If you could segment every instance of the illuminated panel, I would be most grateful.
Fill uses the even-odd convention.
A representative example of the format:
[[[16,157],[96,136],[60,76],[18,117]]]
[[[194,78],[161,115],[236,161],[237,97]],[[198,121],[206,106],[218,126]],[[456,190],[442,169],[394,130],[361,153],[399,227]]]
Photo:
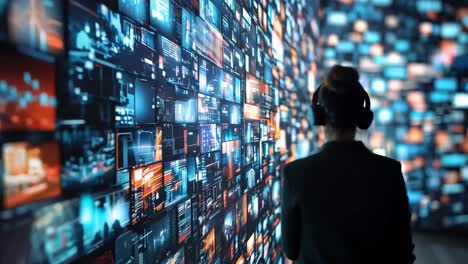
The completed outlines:
[[[56,54],[61,52],[64,48],[63,33],[63,10],[62,1],[58,0],[16,0],[10,2],[8,20],[9,34],[13,41],[20,45],[30,47],[43,52],[47,52]]]
[[[181,244],[185,242],[191,235],[191,227],[192,229],[191,223],[192,219],[191,218],[192,213],[191,208],[191,202],[192,201],[188,200],[184,202],[183,202],[178,205],[178,228],[179,232],[178,233],[179,235],[178,240],[179,244]]]
[[[223,177],[227,180],[232,180],[236,174],[241,173],[241,165],[242,161],[241,156],[241,148],[240,139],[235,141],[223,142],[222,145],[222,165],[223,163],[222,172]]]
[[[11,208],[36,201],[52,198],[61,194],[60,179],[60,166],[59,145],[55,142],[46,142],[35,144],[24,142],[17,142],[13,143],[6,143],[2,145],[3,169],[3,175],[2,179],[3,185],[3,204],[5,208]]]
[[[164,162],[164,186],[166,194],[166,198],[165,207],[171,207],[187,195],[187,187],[188,173],[185,159],[180,159],[182,160],[177,160],[168,162]]]
[[[101,246],[104,240],[118,236],[130,223],[130,210],[129,187],[124,188],[124,189],[108,193],[91,195],[92,194],[84,194],[80,196],[79,215],[79,224],[82,226],[83,234],[82,242],[86,251],[89,252]]]
[[[141,24],[146,24],[148,23],[148,19],[147,15],[148,7],[147,0],[118,0],[119,11],[130,17],[136,21]]]
[[[194,42],[196,49],[198,53],[205,56],[211,60],[215,64],[219,67],[222,67],[223,63],[223,39],[221,34],[214,28],[210,25],[205,22],[199,17],[197,17],[195,22],[196,28],[196,33],[194,37]]]
[[[220,128],[218,125],[214,124],[209,124],[205,125],[200,125],[200,147],[201,153],[204,153],[213,151],[217,151],[221,149],[221,145],[220,138],[221,138],[220,131],[221,133]]]
[[[206,95],[199,93],[198,96],[198,117],[199,123],[219,123],[220,121],[220,100],[217,98]]]
[[[165,197],[163,185],[163,167],[161,161],[147,166],[139,167],[132,169],[131,174],[131,186],[132,194],[131,201],[132,211],[131,209],[132,217],[132,224],[137,224],[142,222],[163,209],[165,200]]]
[[[55,68],[53,64],[22,55],[11,50],[2,49],[0,53],[3,58],[12,58],[8,63],[1,63],[0,68],[0,107],[0,131],[30,130],[43,131],[51,131],[55,129],[57,100],[55,90]]]
[[[195,123],[197,119],[197,99],[196,95],[193,91],[182,89],[176,87],[175,94],[176,92],[176,98],[174,103],[175,123]]]
[[[94,129],[87,126],[81,126],[73,127],[61,127],[60,131],[61,145],[61,159],[62,163],[61,172],[61,183],[63,188],[67,190],[74,190],[85,189],[90,187],[105,186],[109,186],[113,184],[115,180],[115,134],[111,129],[105,130]]]
[[[244,118],[249,119],[255,120],[259,120],[260,118],[260,107],[253,105],[248,104],[244,104]]]

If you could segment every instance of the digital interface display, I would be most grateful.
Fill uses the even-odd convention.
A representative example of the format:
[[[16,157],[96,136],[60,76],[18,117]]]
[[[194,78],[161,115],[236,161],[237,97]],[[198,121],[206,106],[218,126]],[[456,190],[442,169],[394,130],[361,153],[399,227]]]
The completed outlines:
[[[220,121],[220,101],[218,98],[206,95],[199,93],[198,96],[198,117],[199,123],[219,123]]]
[[[168,159],[175,159],[178,157],[182,157],[185,155],[195,156],[199,151],[199,129],[197,125],[190,125],[168,124],[164,124],[163,131],[164,138],[163,139],[163,145],[162,149],[164,157]]]
[[[92,195],[93,194],[84,194],[80,197],[79,206],[79,223],[81,226],[83,234],[83,245],[86,251],[91,251],[98,247],[107,240],[115,237],[122,233],[126,226],[130,224],[130,209],[129,188],[125,187],[124,189],[109,193]]]
[[[60,157],[59,146],[57,142],[42,142],[37,144],[26,142],[12,142],[3,144],[2,149],[2,154],[3,160],[2,164],[3,172],[3,204],[7,209],[35,201],[56,197],[61,194],[60,181]]]
[[[132,224],[137,224],[142,222],[163,209],[165,199],[165,195],[163,185],[163,165],[161,161],[147,166],[136,167],[131,170],[131,183],[132,195],[131,199],[132,209]]]
[[[111,130],[102,130],[85,126],[67,127],[61,127],[60,132],[61,141],[60,150],[62,159],[61,180],[62,188],[70,190],[76,190],[105,185],[109,186],[113,184],[115,180],[116,163],[115,156],[115,133]]]
[[[118,0],[119,11],[128,16],[136,21],[141,24],[147,24],[148,20],[148,16],[147,12],[148,8],[148,5],[146,0]]]
[[[241,166],[242,162],[241,155],[241,147],[240,140],[234,140],[236,141],[223,142],[222,145],[223,163],[222,161],[223,166],[222,171],[223,169],[223,177],[228,180],[233,179],[236,174],[241,172]]]
[[[182,159],[164,163],[164,183],[166,194],[166,201],[165,206],[170,207],[172,206],[181,199],[186,197],[187,193],[187,183],[189,175],[188,174],[187,163],[187,159]]]
[[[181,54],[181,47],[162,36],[159,36],[158,41],[159,39],[159,51],[160,53],[158,62],[162,77],[168,82],[175,84],[180,84],[182,80],[181,61],[182,61]]]
[[[203,153],[220,150],[220,146],[221,144],[220,140],[221,134],[220,136],[221,131],[219,126],[215,124],[209,124],[205,125],[200,125],[200,147],[201,153]]]
[[[162,128],[158,126],[151,128],[151,127],[136,129],[119,129],[116,135],[116,167],[117,171],[116,184],[127,183],[130,181],[130,169],[134,166],[141,164],[146,164],[162,160],[162,146],[163,142],[162,133]]]
[[[0,27],[0,53],[5,62],[0,67],[0,180],[0,262],[11,263],[225,263],[283,263],[280,240],[280,172],[285,163],[309,154],[315,147],[316,135],[307,111],[318,64],[318,3],[314,0],[304,5],[301,1],[185,0],[68,0],[0,0],[0,19],[5,22]],[[445,170],[451,171],[465,161],[454,150],[440,161]],[[458,96],[450,98],[461,112],[446,118],[454,122],[465,117],[463,99],[466,90],[456,90]],[[453,75],[438,85],[440,93],[453,93]],[[451,149],[461,141],[456,138],[439,147]],[[447,22],[443,34],[450,37],[455,29]],[[414,105],[420,103],[420,95],[409,95]],[[457,194],[461,187],[454,185],[446,190]],[[424,116],[414,113],[414,120],[424,120]],[[457,126],[449,130],[464,135]],[[402,66],[390,64],[386,68]],[[406,74],[414,76],[414,69]],[[394,89],[387,81],[388,90]]]
[[[204,58],[200,56],[199,63],[199,91],[208,95],[212,95],[216,97],[220,98],[222,94],[222,76],[223,74],[220,68],[210,62]]]
[[[182,20],[182,12],[180,6],[171,0],[150,0],[150,25],[155,28],[158,33],[167,37],[173,40],[177,43],[180,43],[180,40],[182,32],[181,26]]]
[[[13,60],[9,63],[3,63],[0,67],[0,96],[3,100],[0,100],[0,131],[16,131],[20,130],[45,131],[53,131],[55,128],[57,100],[55,82],[55,68],[53,63],[46,62],[17,53],[13,50],[7,50],[2,48],[0,52],[3,58],[9,57]]]
[[[222,104],[221,105],[221,123],[227,123],[236,125],[240,125],[241,123],[242,116],[241,109],[241,105],[230,103],[224,103]]]
[[[174,105],[175,109],[175,123],[195,123],[197,119],[197,97],[195,92],[188,90],[176,88],[176,92],[175,90],[176,97]]]
[[[19,45],[34,49],[43,52],[55,54],[61,53],[64,47],[63,2],[59,0],[18,0],[16,1],[10,1],[8,19],[8,32],[13,42]]]

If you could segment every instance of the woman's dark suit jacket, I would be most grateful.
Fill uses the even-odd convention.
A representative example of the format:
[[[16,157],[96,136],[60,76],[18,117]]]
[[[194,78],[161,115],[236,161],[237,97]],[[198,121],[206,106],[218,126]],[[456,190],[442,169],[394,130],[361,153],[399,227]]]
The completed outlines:
[[[405,185],[401,170],[401,164],[395,160],[374,154],[358,141],[327,142],[318,153],[306,158],[289,163],[284,167],[281,223],[282,227],[282,246],[287,257],[300,263],[327,264],[347,263],[360,264],[380,264],[384,263],[399,264],[413,263],[415,259],[411,234],[409,208]]]

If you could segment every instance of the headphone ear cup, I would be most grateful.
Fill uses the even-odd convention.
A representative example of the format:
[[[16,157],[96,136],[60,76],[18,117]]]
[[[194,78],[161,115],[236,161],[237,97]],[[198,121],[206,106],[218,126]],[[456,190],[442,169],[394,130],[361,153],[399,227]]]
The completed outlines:
[[[325,114],[323,108],[320,106],[316,105],[311,109],[313,109],[314,123],[314,125],[319,126],[324,126],[325,124]]]
[[[357,121],[357,125],[360,129],[364,130],[368,129],[371,125],[373,121],[374,114],[373,113],[370,109],[366,109],[368,110],[364,110],[363,112],[360,116],[359,120]]]
[[[319,105],[318,100],[319,94],[322,87],[322,85],[319,85],[319,86],[315,92],[314,92],[312,100],[312,108],[314,121],[314,125],[317,126],[324,126],[325,124],[325,113],[323,108]]]

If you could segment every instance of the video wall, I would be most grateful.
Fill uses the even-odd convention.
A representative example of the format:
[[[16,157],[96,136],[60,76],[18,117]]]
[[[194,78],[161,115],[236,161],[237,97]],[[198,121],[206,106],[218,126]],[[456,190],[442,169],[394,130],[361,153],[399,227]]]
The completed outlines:
[[[0,0],[0,150],[0,263],[282,263],[280,220],[281,167],[287,162],[308,155],[314,147],[308,98],[315,85],[315,60],[318,30],[316,1],[275,0]]]
[[[328,1],[320,20],[322,27],[321,46],[320,69],[324,71],[337,62],[357,66],[361,74],[361,82],[370,93],[375,117],[374,123],[369,133],[365,134],[363,138],[374,152],[391,156],[401,161],[406,183],[415,226],[424,229],[459,229],[468,230],[468,8],[465,1],[419,0],[411,1],[393,0],[361,0],[349,1]]]

